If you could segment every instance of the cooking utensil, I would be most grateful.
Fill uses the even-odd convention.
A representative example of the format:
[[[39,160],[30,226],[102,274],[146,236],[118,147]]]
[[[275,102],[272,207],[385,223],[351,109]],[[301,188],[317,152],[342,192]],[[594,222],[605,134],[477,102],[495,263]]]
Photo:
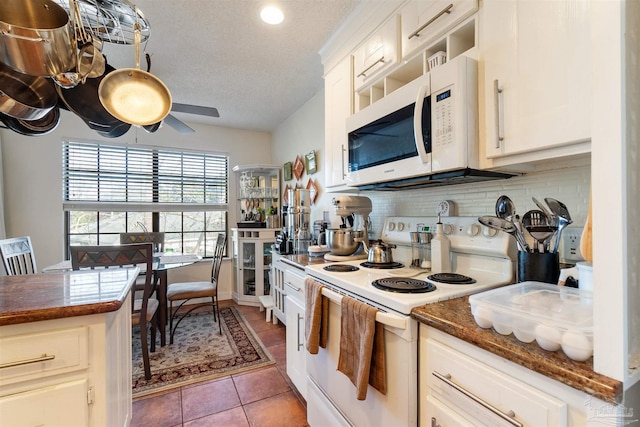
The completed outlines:
[[[53,131],[58,125],[60,121],[60,114],[59,107],[55,105],[43,118],[35,120],[23,120],[0,113],[0,120],[10,129],[20,134],[27,136],[38,136],[47,134]]]
[[[501,195],[496,202],[496,216],[514,224],[515,230],[514,235],[523,250],[530,250],[521,231],[519,218],[516,214],[516,207],[512,200],[507,195]],[[523,241],[526,246],[521,245]]]
[[[553,214],[545,203],[543,203],[534,197],[532,197],[532,200],[540,210],[544,212],[551,221],[554,222],[555,220],[555,215]]]
[[[537,248],[542,244],[544,248],[542,252],[548,252],[548,239],[554,235],[558,228],[552,224],[550,219],[542,210],[530,210],[525,213],[522,219],[522,224],[527,231],[538,243]]]
[[[556,235],[553,252],[556,253],[558,250],[562,232],[565,227],[573,223],[571,216],[565,204],[555,199],[551,198],[545,198],[545,202],[546,202],[550,209],[557,218],[558,222],[557,227],[558,229]]]
[[[525,239],[523,234],[517,229],[514,223],[498,217],[488,216],[478,217],[478,220],[481,224],[494,229],[505,232],[514,236],[516,240],[522,249],[526,251],[530,251],[530,248]]]
[[[373,241],[370,247],[367,237],[360,237],[355,240],[363,243],[364,249],[368,256],[368,262],[373,263],[393,263],[392,250],[393,248],[397,248],[395,244],[391,244],[385,243],[380,240]]]
[[[46,78],[21,73],[0,62],[0,112],[15,118],[25,120],[37,120],[41,119],[50,112],[53,107],[57,104],[58,98],[53,85]]]
[[[169,91],[162,81],[153,75],[140,69],[140,25],[135,25],[135,36],[136,68],[120,69],[107,75],[101,82],[98,89],[99,99],[107,111],[115,117],[125,122],[141,126],[154,124],[163,120],[169,113],[171,109],[172,99]]]
[[[120,120],[111,115],[103,106],[98,97],[98,87],[104,76],[96,78],[89,78],[85,83],[69,89],[64,89],[57,85],[55,89],[63,104],[72,112],[81,118],[90,128],[99,132],[102,136],[109,137],[113,137],[120,136],[128,131],[131,125]],[[115,71],[115,68],[107,63],[106,66],[105,74]]]
[[[356,230],[341,228],[339,229],[328,229],[325,231],[326,243],[328,248],[332,254],[342,256],[351,255],[357,251],[360,246],[360,242],[355,239],[362,237],[364,233],[362,230]]]
[[[594,262],[593,261],[592,246],[592,195],[590,191],[590,197],[589,202],[588,213],[587,217],[581,238],[580,243],[580,248],[581,254],[586,261],[590,263]]]
[[[0,5],[0,61],[12,68],[26,74],[34,76],[50,76],[66,72],[75,66],[75,46],[72,46],[71,33],[69,26],[69,16],[63,8],[51,0],[1,0]]]

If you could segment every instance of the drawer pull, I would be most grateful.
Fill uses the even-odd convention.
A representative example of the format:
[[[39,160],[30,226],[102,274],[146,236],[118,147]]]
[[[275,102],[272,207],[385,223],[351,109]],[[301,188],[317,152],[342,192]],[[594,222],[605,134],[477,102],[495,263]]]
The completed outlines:
[[[453,4],[450,4],[424,24],[410,35],[409,34],[408,39],[410,39],[414,37],[419,37],[419,33],[422,32],[425,28],[431,24],[440,17],[445,14],[447,14],[451,13],[451,9],[453,8]]]
[[[298,328],[297,333],[297,351],[300,352],[304,344],[300,341],[302,341],[300,338],[300,329],[301,331],[300,324],[301,319],[303,322],[303,328],[304,326],[304,316],[301,316],[299,312],[297,315],[297,324]]]
[[[443,375],[434,370],[432,374],[437,378],[472,400],[498,416],[514,426],[519,427],[523,427],[523,424],[514,419],[515,415],[515,411],[504,412],[470,392],[452,381],[450,374]]]
[[[55,355],[47,355],[46,353],[41,356],[37,358],[23,360],[1,364],[0,365],[0,369],[8,368],[13,367],[43,362],[53,360],[55,359]]]
[[[285,285],[291,288],[296,292],[300,292],[302,289],[303,288],[294,286],[289,282],[285,282]]]
[[[359,74],[356,76],[359,77],[366,76],[366,73],[379,63],[384,63],[385,61],[384,56],[380,58],[371,65],[364,70]]]

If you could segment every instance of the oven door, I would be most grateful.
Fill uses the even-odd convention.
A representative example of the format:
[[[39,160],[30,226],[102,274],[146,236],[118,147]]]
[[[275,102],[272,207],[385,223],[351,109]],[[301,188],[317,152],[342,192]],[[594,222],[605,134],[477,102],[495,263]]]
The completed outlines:
[[[361,185],[431,174],[431,116],[430,75],[426,74],[401,88],[347,119],[349,176],[347,184],[352,185]]]
[[[376,320],[385,324],[385,341],[387,384],[387,394],[383,395],[371,386],[368,387],[366,399],[362,401],[356,400],[356,388],[347,377],[337,370],[340,342],[341,306],[340,308],[341,295],[325,287],[322,294],[330,299],[327,348],[320,348],[318,354],[306,354],[308,387],[307,392],[307,420],[312,427],[331,425],[347,425],[413,426],[417,425],[417,322],[409,317],[387,313],[379,313]]]

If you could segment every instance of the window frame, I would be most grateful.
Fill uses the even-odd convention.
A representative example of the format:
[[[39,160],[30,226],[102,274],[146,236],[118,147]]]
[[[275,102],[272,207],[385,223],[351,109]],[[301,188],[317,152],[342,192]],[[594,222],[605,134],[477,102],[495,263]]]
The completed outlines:
[[[107,236],[112,236],[124,232],[145,231],[138,221],[133,225],[129,219],[131,215],[151,214],[150,221],[144,221],[149,231],[162,231],[169,235],[180,235],[180,248],[185,249],[185,235],[199,232],[204,241],[199,254],[207,258],[213,255],[207,249],[209,245],[207,235],[211,234],[212,250],[218,233],[227,233],[229,228],[230,190],[230,178],[229,157],[227,153],[169,147],[149,146],[69,139],[62,142],[62,171],[64,226],[64,237],[67,257],[73,236],[95,236],[98,245]],[[72,233],[71,212],[94,212],[96,216],[96,229],[86,233]],[[138,197],[151,197],[150,201],[141,200],[129,201],[129,178],[137,174],[129,169],[142,166],[148,167],[150,172],[145,174],[142,184],[135,182],[142,190]],[[100,213],[109,213],[124,212],[124,228],[100,233]],[[180,213],[180,231],[160,229],[162,214]],[[75,200],[71,192],[74,183],[93,182],[88,188],[94,194],[84,200]],[[192,230],[185,226],[185,213],[203,213],[202,230]],[[79,153],[96,161],[90,166],[72,166],[70,158]],[[158,190],[164,185],[170,189],[178,185],[180,202],[167,202],[165,197],[175,197],[176,191],[167,191],[163,202]],[[100,201],[110,188],[115,194],[119,190],[126,200],[116,201]],[[222,227],[208,228],[208,212],[222,212],[218,222]],[[165,173],[175,172],[170,166],[178,160],[179,174],[164,176],[161,171],[163,158],[169,166],[165,168]],[[149,160],[129,163],[129,153],[150,156]],[[107,162],[113,153],[125,155],[125,160],[113,161],[102,168],[101,161]],[[102,188],[102,176],[108,176],[113,182]],[[188,197],[202,197],[198,203],[183,201]],[[123,171],[114,170],[115,163],[122,163]],[[77,152],[73,154],[68,151],[75,148]],[[87,175],[87,180],[83,181],[82,174]],[[190,169],[185,173],[185,166]],[[77,188],[85,189],[80,184]]]

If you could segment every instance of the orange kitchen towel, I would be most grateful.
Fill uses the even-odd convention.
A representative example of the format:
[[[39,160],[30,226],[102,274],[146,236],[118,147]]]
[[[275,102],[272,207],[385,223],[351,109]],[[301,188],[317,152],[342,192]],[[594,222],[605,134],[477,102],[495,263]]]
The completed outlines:
[[[328,332],[328,317],[329,302],[322,294],[323,285],[313,279],[308,277],[305,281],[306,318],[305,325],[305,341],[308,352],[312,354],[318,354],[319,347],[326,348],[326,343]]]
[[[338,370],[344,373],[356,387],[356,396],[358,400],[365,400],[369,384],[383,394],[387,393],[386,382],[386,370],[384,340],[384,326],[375,321],[377,309],[349,297],[343,296],[341,304],[341,327],[340,350],[338,364]]]

